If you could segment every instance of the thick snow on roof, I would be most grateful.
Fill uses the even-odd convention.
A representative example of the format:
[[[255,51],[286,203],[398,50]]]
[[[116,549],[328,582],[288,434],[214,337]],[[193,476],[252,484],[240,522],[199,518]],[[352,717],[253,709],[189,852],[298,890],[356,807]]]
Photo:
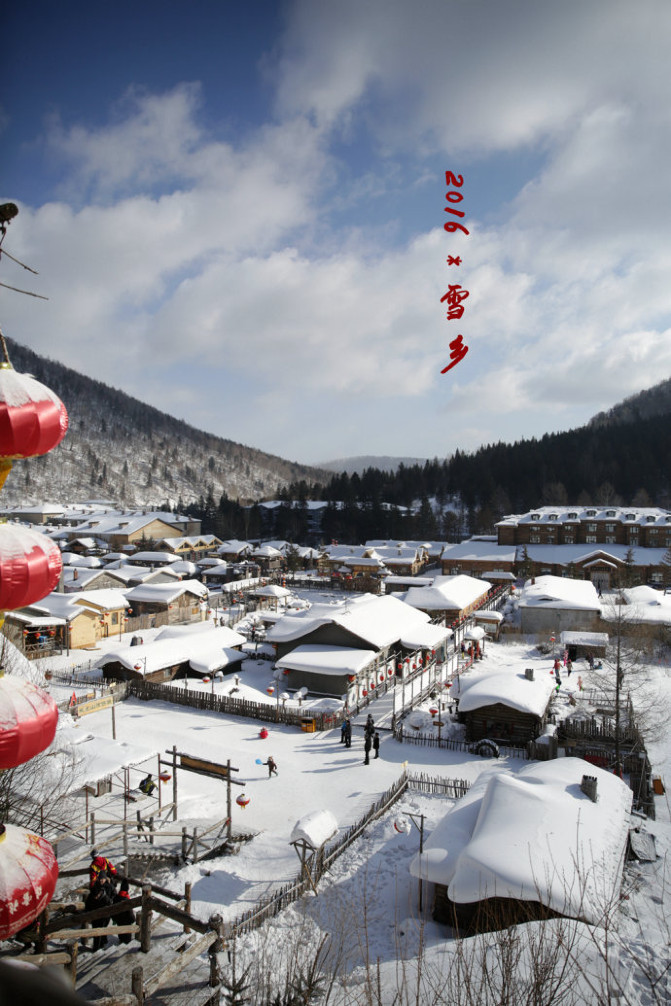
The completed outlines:
[[[476,676],[460,676],[460,687],[459,712],[469,712],[497,703],[541,718],[544,714],[556,685],[555,678],[547,674],[536,673],[533,680],[528,680],[523,672],[507,671],[497,671]]]
[[[560,642],[562,646],[578,645],[587,646],[607,646],[609,639],[608,634],[596,632],[563,630],[560,634]]]
[[[469,560],[484,560],[491,561],[493,566],[497,561],[514,562],[516,555],[516,545],[499,545],[493,540],[478,538],[465,540],[460,543],[446,546],[441,557],[441,561],[449,563],[450,559]]]
[[[590,557],[596,558],[602,556],[609,557],[617,563],[625,563],[630,550],[633,564],[645,566],[660,564],[666,552],[665,548],[658,548],[622,545],[611,543],[602,543],[589,546],[583,543],[554,545],[531,544],[517,546],[517,555],[520,560],[525,548],[529,559],[541,563],[568,565],[572,563],[583,562]]]
[[[160,670],[166,667],[190,661],[214,661],[218,658],[223,658],[216,669],[224,666],[229,660],[223,661],[224,650],[242,644],[246,639],[234,630],[224,627],[214,628],[211,623],[199,623],[206,626],[200,633],[191,632],[178,634],[164,630],[159,638],[147,644],[134,646],[127,645],[109,649],[105,655],[98,660],[96,666],[102,668],[107,664],[117,662],[129,670],[137,670],[144,675]]]
[[[194,672],[204,674],[212,674],[216,671],[231,667],[240,663],[247,658],[247,654],[237,650],[225,647],[222,649],[217,649],[211,653],[207,652],[204,656],[192,657],[189,661],[189,665]]]
[[[376,652],[371,650],[316,644],[305,644],[296,648],[276,662],[277,668],[307,671],[313,671],[317,673],[331,675],[356,674],[375,660]]]
[[[97,614],[102,610],[106,611],[124,609],[128,607],[128,602],[124,594],[120,591],[109,588],[107,589],[67,593],[52,592],[36,604],[29,606],[33,610],[43,611],[67,619],[71,619],[80,614],[83,608]]]
[[[264,597],[285,598],[291,596],[291,592],[289,589],[273,584],[262,586],[257,588],[252,592],[254,596]]]
[[[322,625],[332,623],[338,625],[379,649],[388,646],[402,638],[406,633],[429,621],[429,615],[417,610],[392,595],[377,596],[366,594],[356,597],[352,597],[337,605],[315,604],[306,612],[286,615],[269,630],[267,638],[270,643],[286,642],[298,639]]]
[[[622,590],[622,594],[625,604],[621,606],[615,603],[602,603],[602,616],[604,620],[610,622],[617,621],[620,616],[624,622],[633,624],[640,623],[671,623],[671,594],[667,594],[660,590],[646,586],[641,586]]]
[[[622,780],[579,759],[565,758],[525,766],[516,776],[501,766],[483,772],[466,796],[446,815],[425,843],[425,852],[412,860],[410,873],[447,886],[450,899],[463,905],[494,896],[541,902],[559,913],[597,923],[604,907],[619,887],[628,832],[632,793]],[[597,777],[597,803],[593,803],[579,788],[584,774]]]
[[[450,638],[454,635],[453,629],[427,622],[412,626],[405,630],[400,637],[400,642],[407,649],[429,648],[434,649],[441,645],[445,640]]]
[[[72,792],[87,784],[93,784],[130,766],[139,765],[157,754],[155,747],[122,741],[118,741],[84,732],[78,726],[58,730],[52,744],[47,753],[51,755],[60,752],[73,751],[75,764]]]
[[[133,554],[132,558],[133,562],[142,563],[156,564],[163,563],[168,564],[176,562],[178,558],[173,552],[159,551],[139,551]]]
[[[600,521],[617,521],[632,525],[653,525],[658,527],[668,525],[671,520],[671,513],[656,507],[627,507],[611,505],[571,506],[565,504],[558,506],[542,506],[521,515],[508,515],[498,522],[498,526],[504,525],[537,524],[556,526],[566,521],[581,521],[585,520]]]
[[[128,590],[126,595],[130,601],[153,603],[172,602],[186,592],[192,593],[205,600],[208,595],[207,587],[195,580],[190,579],[173,583],[159,583],[139,585]]]
[[[554,608],[583,609],[601,611],[601,606],[595,586],[591,581],[545,575],[535,577],[535,582],[527,581],[518,595],[519,606],[545,606]]]
[[[435,578],[431,587],[411,587],[407,592],[404,599],[408,604],[427,611],[454,608],[462,609],[467,607],[483,596],[491,587],[491,583],[462,574],[451,576],[439,576]]]
[[[335,816],[328,810],[317,810],[300,819],[293,828],[290,838],[290,843],[303,840],[314,849],[318,849],[337,833],[338,827]]]

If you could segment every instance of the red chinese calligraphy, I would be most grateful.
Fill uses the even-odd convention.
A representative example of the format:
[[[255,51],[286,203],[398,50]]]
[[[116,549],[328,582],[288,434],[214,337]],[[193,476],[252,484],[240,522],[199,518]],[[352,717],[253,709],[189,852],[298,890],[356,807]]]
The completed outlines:
[[[459,266],[461,265],[462,259],[458,256],[455,257],[451,255],[449,255],[446,260],[448,266],[454,265]]]
[[[447,366],[441,370],[443,374],[447,372],[461,360],[468,353],[468,346],[463,344],[463,336],[460,334],[449,344],[450,348],[450,359],[452,362]]]
[[[447,316],[447,320],[458,320],[463,316],[464,308],[461,302],[469,296],[469,291],[465,290],[458,284],[452,284],[448,287],[448,291],[441,299],[441,303],[446,302],[448,307]]]

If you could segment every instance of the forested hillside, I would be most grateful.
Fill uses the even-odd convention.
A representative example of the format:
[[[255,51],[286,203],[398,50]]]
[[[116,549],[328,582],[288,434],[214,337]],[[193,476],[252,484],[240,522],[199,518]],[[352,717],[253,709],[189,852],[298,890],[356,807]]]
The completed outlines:
[[[11,362],[17,371],[29,373],[53,390],[65,403],[71,424],[64,442],[46,457],[17,462],[3,489],[4,505],[49,499],[61,501],[86,498],[109,498],[129,506],[188,503],[212,492],[217,500],[222,492],[244,501],[263,498],[289,482],[305,478],[326,477],[326,473],[276,457],[196,429],[101,382],[96,381],[7,339]]]

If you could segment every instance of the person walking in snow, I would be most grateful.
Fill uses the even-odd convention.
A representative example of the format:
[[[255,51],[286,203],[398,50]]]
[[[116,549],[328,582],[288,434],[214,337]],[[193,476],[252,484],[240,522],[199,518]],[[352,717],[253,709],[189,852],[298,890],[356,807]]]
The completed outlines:
[[[347,724],[348,720],[345,716],[341,725],[341,736],[340,743],[345,745],[346,741]]]
[[[570,677],[572,670],[572,660],[569,658],[566,665],[567,669],[567,677]]]
[[[111,906],[114,899],[114,890],[106,870],[100,871],[92,885],[85,901],[85,912]],[[106,935],[101,935],[93,937],[93,944],[92,948],[94,952],[105,947],[108,939]],[[104,928],[110,923],[109,915],[92,921],[92,928]]]
[[[372,744],[375,753],[373,758],[377,759],[379,756],[380,739],[379,734],[376,730],[373,735]]]
[[[108,858],[98,854],[97,847],[91,848],[91,862],[89,868],[89,872],[90,888],[93,888],[101,873],[105,872],[107,878],[114,884],[118,875],[117,869]]]
[[[352,731],[351,722],[348,718],[345,722],[345,745],[348,749],[351,747]]]
[[[133,910],[129,908],[127,910],[114,915],[113,920],[115,924],[120,926],[133,925],[135,922],[135,916]],[[121,882],[119,891],[113,898],[114,904],[127,902],[130,898],[129,891],[129,881],[125,877]],[[119,942],[125,944],[130,943],[133,937],[131,933],[123,933],[118,936]]]
[[[278,775],[277,766],[272,756],[269,756],[265,764],[266,764],[269,770],[269,779],[273,775]]]
[[[558,657],[556,657],[554,661],[554,668],[555,674],[558,674],[560,670],[560,661]]]
[[[364,742],[364,751],[365,753],[364,764],[368,766],[370,759],[369,757],[372,745],[372,741],[370,733],[366,732]]]

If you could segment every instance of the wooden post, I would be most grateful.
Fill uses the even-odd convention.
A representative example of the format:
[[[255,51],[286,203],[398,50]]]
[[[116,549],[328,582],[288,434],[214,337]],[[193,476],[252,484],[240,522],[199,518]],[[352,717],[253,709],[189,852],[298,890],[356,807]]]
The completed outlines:
[[[128,827],[127,822],[128,821],[124,820],[123,825],[123,852],[124,858],[128,859]]]
[[[111,708],[112,714],[112,738],[116,741],[116,727],[115,712],[115,708],[114,695],[112,695],[112,704]]]
[[[192,885],[190,881],[185,881],[184,896],[185,904],[184,909],[187,913],[191,914],[191,889]],[[190,927],[184,924],[183,932],[188,935],[191,931]]]
[[[132,970],[131,986],[132,992],[136,997],[138,1006],[143,1006],[144,1002],[144,992],[143,969],[141,965]]]
[[[227,815],[228,819],[227,830],[227,838],[230,842],[232,838],[232,793],[231,770],[231,763],[229,758],[227,761]]]
[[[216,941],[211,945],[208,951],[210,966],[209,987],[214,988],[220,984],[221,978],[218,963],[217,954],[222,952],[224,948],[223,937],[223,921],[221,915],[214,915],[209,920],[209,925],[216,930],[218,937]]]
[[[187,857],[188,851],[188,834],[187,827],[183,825],[182,830],[182,857],[185,862]]]
[[[151,944],[151,909],[150,905],[151,899],[151,885],[143,885],[142,890],[142,899],[140,929],[140,940],[141,946],[140,948],[143,953],[149,953]]]
[[[88,787],[85,787],[85,815],[86,819],[85,832],[85,840],[88,845],[89,839],[89,796]]]
[[[154,817],[150,815],[149,822],[149,829],[150,835],[149,840],[149,844],[153,846],[154,844]]]
[[[91,837],[91,844],[95,846],[95,812],[92,811],[90,815]]]
[[[77,971],[78,950],[79,944],[78,940],[74,940],[67,943],[68,950],[70,954],[70,963],[68,967],[73,987],[76,985]]]
[[[173,821],[176,821],[178,816],[177,809],[178,805],[177,788],[177,751],[176,746],[173,745],[173,762],[172,769],[173,791]]]
[[[160,752],[157,756],[157,769],[158,791],[158,799],[159,817],[160,815],[162,806],[161,781],[161,759]]]
[[[194,826],[193,845],[193,860],[195,864],[198,860],[198,828]]]

